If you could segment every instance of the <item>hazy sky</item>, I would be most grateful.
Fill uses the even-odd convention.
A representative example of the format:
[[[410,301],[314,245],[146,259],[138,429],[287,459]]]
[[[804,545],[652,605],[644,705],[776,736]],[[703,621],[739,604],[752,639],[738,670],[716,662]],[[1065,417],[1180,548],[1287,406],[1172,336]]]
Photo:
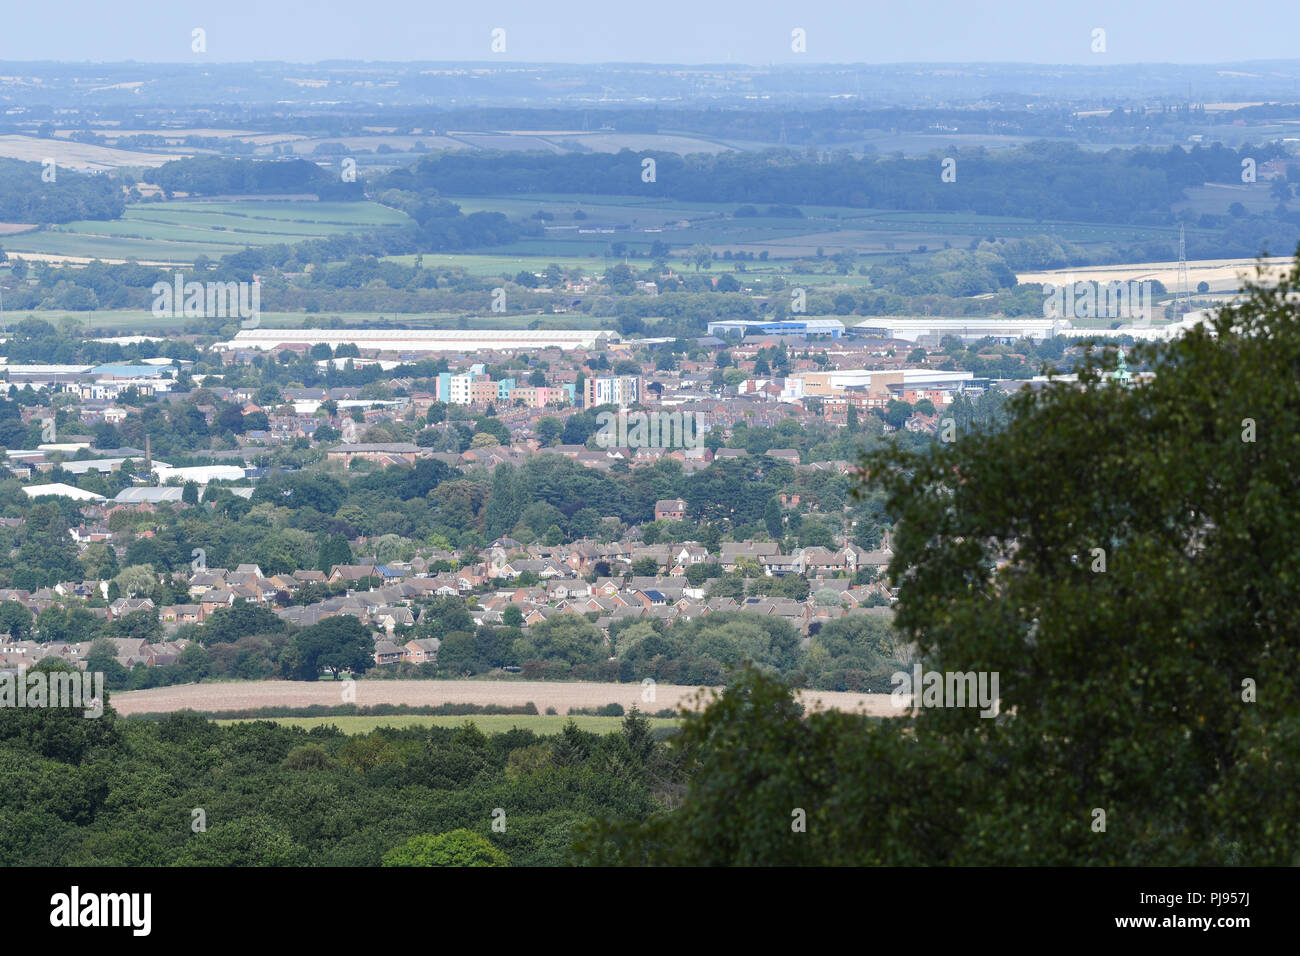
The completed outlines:
[[[956,0],[838,0],[550,0],[485,0],[452,4],[426,0],[6,0],[0,15],[0,60],[34,60],[195,62],[190,32],[198,26],[207,31],[207,58],[219,61],[357,59],[380,60],[491,60],[491,30],[505,29],[505,60],[544,62],[776,63],[799,62],[1006,61],[1071,64],[1154,62],[1199,63],[1300,57],[1300,4],[1286,2],[1261,6],[1204,0],[990,0],[981,3]],[[1106,53],[1091,52],[1093,28],[1105,29]],[[806,54],[791,50],[791,31],[806,30]]]

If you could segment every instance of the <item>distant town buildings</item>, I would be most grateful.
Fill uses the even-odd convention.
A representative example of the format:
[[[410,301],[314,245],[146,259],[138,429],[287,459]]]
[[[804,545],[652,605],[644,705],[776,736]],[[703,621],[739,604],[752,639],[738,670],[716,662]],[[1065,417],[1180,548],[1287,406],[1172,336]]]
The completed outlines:
[[[412,443],[402,442],[391,442],[387,443],[356,443],[339,445],[329,450],[327,456],[330,461],[339,461],[348,466],[355,459],[361,459],[381,465],[400,464],[412,465],[418,457],[426,456],[430,452]]]
[[[459,374],[443,373],[436,378],[435,398],[447,404],[485,407],[489,405],[520,405],[526,408],[543,408],[553,405],[573,405],[574,386],[570,384],[555,386],[518,385],[515,378],[494,380],[482,372],[471,372]]]

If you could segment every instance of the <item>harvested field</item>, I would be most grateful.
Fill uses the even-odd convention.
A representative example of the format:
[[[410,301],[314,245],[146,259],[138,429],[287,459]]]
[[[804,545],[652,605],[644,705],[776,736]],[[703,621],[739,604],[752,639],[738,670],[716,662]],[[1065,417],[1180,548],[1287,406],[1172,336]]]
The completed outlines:
[[[106,264],[124,265],[128,260],[121,258],[94,257],[25,252],[14,251],[13,257],[20,258],[28,262],[45,262],[53,264],[87,265],[96,259]],[[147,259],[136,259],[137,264],[148,266],[164,266],[182,264],[182,262]]]
[[[0,157],[29,162],[42,162],[52,158],[58,166],[79,170],[106,170],[124,166],[159,166],[174,159],[182,158],[183,154],[156,153],[119,149],[91,144],[77,143],[59,139],[46,139],[21,135],[2,135],[0,139]]]
[[[1178,261],[1166,261],[1085,267],[1018,274],[1017,279],[1020,283],[1048,283],[1061,284],[1086,281],[1100,282],[1158,280],[1172,293],[1178,288]],[[1256,259],[1238,259],[1192,260],[1188,262],[1188,278],[1193,289],[1201,281],[1207,282],[1212,293],[1240,288],[1242,276],[1254,280]],[[1269,280],[1274,280],[1290,267],[1292,260],[1283,256],[1264,259]]]
[[[445,703],[513,706],[533,702],[541,712],[552,706],[562,715],[572,708],[593,708],[616,702],[627,708],[635,705],[645,712],[691,704],[698,688],[676,685],[657,685],[654,701],[642,701],[642,685],[592,682],[413,680],[360,680],[355,682],[355,700],[343,701],[344,684],[329,681],[313,683],[281,681],[256,681],[183,685],[111,694],[111,706],[122,715],[168,712],[189,709],[211,712],[277,707],[335,706],[350,702],[362,707],[384,704],[406,704],[414,706],[434,706]],[[881,716],[896,715],[889,695],[815,691],[803,691],[800,696],[811,709],[839,709]]]

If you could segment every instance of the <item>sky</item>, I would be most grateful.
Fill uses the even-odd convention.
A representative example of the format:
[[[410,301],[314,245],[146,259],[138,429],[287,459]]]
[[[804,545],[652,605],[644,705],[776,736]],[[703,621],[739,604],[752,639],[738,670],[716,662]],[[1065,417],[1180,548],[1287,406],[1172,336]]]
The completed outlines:
[[[1205,0],[989,0],[981,3],[956,0],[801,0],[792,3],[773,0],[490,0],[455,4],[426,0],[6,0],[0,15],[0,60],[194,62],[204,57],[221,62],[330,60],[435,61],[504,60],[526,62],[594,63],[607,62],[776,64],[781,63],[1015,62],[1043,64],[1214,63],[1298,58],[1300,3],[1271,4],[1264,8]],[[206,53],[192,53],[192,30],[206,31]],[[504,29],[505,52],[492,53],[492,30]],[[792,50],[795,29],[804,30],[805,51]],[[1093,51],[1096,29],[1105,30],[1105,51]]]

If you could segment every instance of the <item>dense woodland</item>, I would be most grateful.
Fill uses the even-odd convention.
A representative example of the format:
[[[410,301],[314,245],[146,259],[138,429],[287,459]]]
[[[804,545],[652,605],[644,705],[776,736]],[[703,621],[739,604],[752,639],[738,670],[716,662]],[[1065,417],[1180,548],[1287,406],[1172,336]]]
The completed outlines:
[[[166,194],[178,192],[202,196],[238,194],[312,194],[321,199],[362,199],[362,185],[356,182],[343,184],[337,174],[307,160],[264,162],[216,157],[197,157],[172,161],[144,172],[142,181],[160,186]]]
[[[39,163],[29,163],[0,158],[0,222],[40,224],[69,222],[82,219],[103,220],[120,218],[125,210],[126,197],[116,177],[104,175],[96,176],[78,173],[72,170],[47,167]],[[42,177],[52,175],[56,178],[52,182]]]
[[[418,837],[432,838],[468,828],[496,865],[537,866],[571,863],[574,830],[587,820],[606,813],[641,819],[680,789],[675,758],[636,714],[628,717],[621,732],[600,736],[570,727],[546,738],[524,729],[486,736],[474,728],[386,730],[350,737],[331,727],[305,732],[262,721],[223,727],[195,715],[177,714],[158,722],[121,718],[110,708],[101,719],[84,719],[80,710],[5,710],[0,715],[0,865],[135,866],[326,866],[430,865],[427,859],[404,860],[396,851]],[[495,809],[504,809],[504,833],[493,829]],[[455,855],[444,866],[471,862]]]

